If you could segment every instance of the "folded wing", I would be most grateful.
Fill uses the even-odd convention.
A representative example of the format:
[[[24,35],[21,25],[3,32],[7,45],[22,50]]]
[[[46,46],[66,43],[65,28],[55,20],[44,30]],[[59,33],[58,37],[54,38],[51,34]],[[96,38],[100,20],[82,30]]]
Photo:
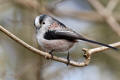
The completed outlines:
[[[117,48],[111,46],[106,44],[101,43],[96,41],[90,40],[85,38],[79,34],[75,32],[69,31],[58,31],[54,30],[50,30],[46,32],[44,36],[45,39],[50,40],[57,40],[55,39],[61,40],[62,39],[70,41],[75,41],[80,40],[92,43],[104,46],[117,50]]]

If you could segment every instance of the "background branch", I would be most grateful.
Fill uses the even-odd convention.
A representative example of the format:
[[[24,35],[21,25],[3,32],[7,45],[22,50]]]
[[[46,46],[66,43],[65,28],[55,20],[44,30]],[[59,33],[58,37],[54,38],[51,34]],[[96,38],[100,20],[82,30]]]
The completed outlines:
[[[63,11],[65,12],[60,11],[57,9],[55,9],[51,11],[51,9],[48,9],[50,13],[51,13],[57,16],[64,17],[68,17],[80,19],[90,21],[100,22],[104,22],[104,19],[101,15],[94,11]],[[120,17],[119,12],[115,12],[113,15],[117,21],[118,20],[120,23]]]
[[[110,0],[107,6],[106,7],[107,10],[112,12],[116,6],[119,1],[120,0]]]
[[[52,14],[63,17],[70,17],[80,19],[91,21],[99,21],[104,22],[104,19],[101,15],[94,11],[86,11],[88,12],[84,11],[63,11],[63,12],[58,10],[55,6],[60,3],[66,0],[58,0],[51,4],[52,5],[47,5],[43,7],[40,6],[40,4],[38,4],[39,2],[35,0],[36,1],[31,0],[33,1],[25,0],[14,0],[14,2],[15,4],[23,6],[29,9],[31,9],[39,13],[47,13]],[[110,0],[107,6],[106,7],[107,10],[112,11],[115,7],[117,4],[119,0]],[[120,17],[119,12],[116,12],[112,14],[116,20],[120,21]]]
[[[88,0],[88,1],[97,11],[102,17],[103,15],[103,17],[113,30],[120,36],[120,27],[116,20],[112,15],[112,12],[108,10],[105,8],[104,7],[98,0]],[[114,9],[115,4],[113,7]],[[112,10],[112,9],[111,8],[111,10]]]
[[[1,26],[0,25],[0,30],[12,39],[15,40],[15,41],[29,50],[31,50],[31,51],[44,57],[51,58],[51,55],[50,54],[39,50],[29,45],[17,37],[7,30]],[[70,65],[78,67],[82,67],[88,65],[91,59],[91,55],[94,53],[100,52],[103,51],[110,49],[106,47],[97,47],[99,48],[87,49],[83,49],[84,52],[85,50],[86,59],[82,62],[78,63],[80,62],[71,61],[73,60],[70,61]],[[53,57],[52,59],[56,61],[58,61],[64,63],[68,63],[67,59],[54,56]],[[120,46],[120,42],[116,42],[118,43],[111,44],[111,46],[115,47],[119,47]]]

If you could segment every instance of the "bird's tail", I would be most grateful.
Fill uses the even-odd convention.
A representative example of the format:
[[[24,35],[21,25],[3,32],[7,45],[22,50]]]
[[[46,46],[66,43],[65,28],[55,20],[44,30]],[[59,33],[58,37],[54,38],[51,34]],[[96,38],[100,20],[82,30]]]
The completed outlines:
[[[104,46],[108,47],[115,50],[118,50],[118,48],[113,47],[109,45],[105,44],[95,41],[84,38],[79,38],[79,40],[80,40],[92,43]]]

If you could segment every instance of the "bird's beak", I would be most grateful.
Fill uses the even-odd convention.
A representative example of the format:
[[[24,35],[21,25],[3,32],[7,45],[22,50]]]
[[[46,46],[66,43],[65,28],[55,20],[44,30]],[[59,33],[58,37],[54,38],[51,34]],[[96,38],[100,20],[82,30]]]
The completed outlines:
[[[40,28],[41,27],[36,27],[36,30],[39,30]]]

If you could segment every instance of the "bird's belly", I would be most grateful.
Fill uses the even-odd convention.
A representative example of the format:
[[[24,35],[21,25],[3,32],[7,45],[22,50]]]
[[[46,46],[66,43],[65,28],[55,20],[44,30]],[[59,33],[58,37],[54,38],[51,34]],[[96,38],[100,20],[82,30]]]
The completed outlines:
[[[60,52],[67,51],[73,46],[75,42],[71,42],[66,40],[50,40],[40,39],[42,40],[38,40],[39,45],[46,51],[48,52],[52,50],[55,50],[55,52]]]

